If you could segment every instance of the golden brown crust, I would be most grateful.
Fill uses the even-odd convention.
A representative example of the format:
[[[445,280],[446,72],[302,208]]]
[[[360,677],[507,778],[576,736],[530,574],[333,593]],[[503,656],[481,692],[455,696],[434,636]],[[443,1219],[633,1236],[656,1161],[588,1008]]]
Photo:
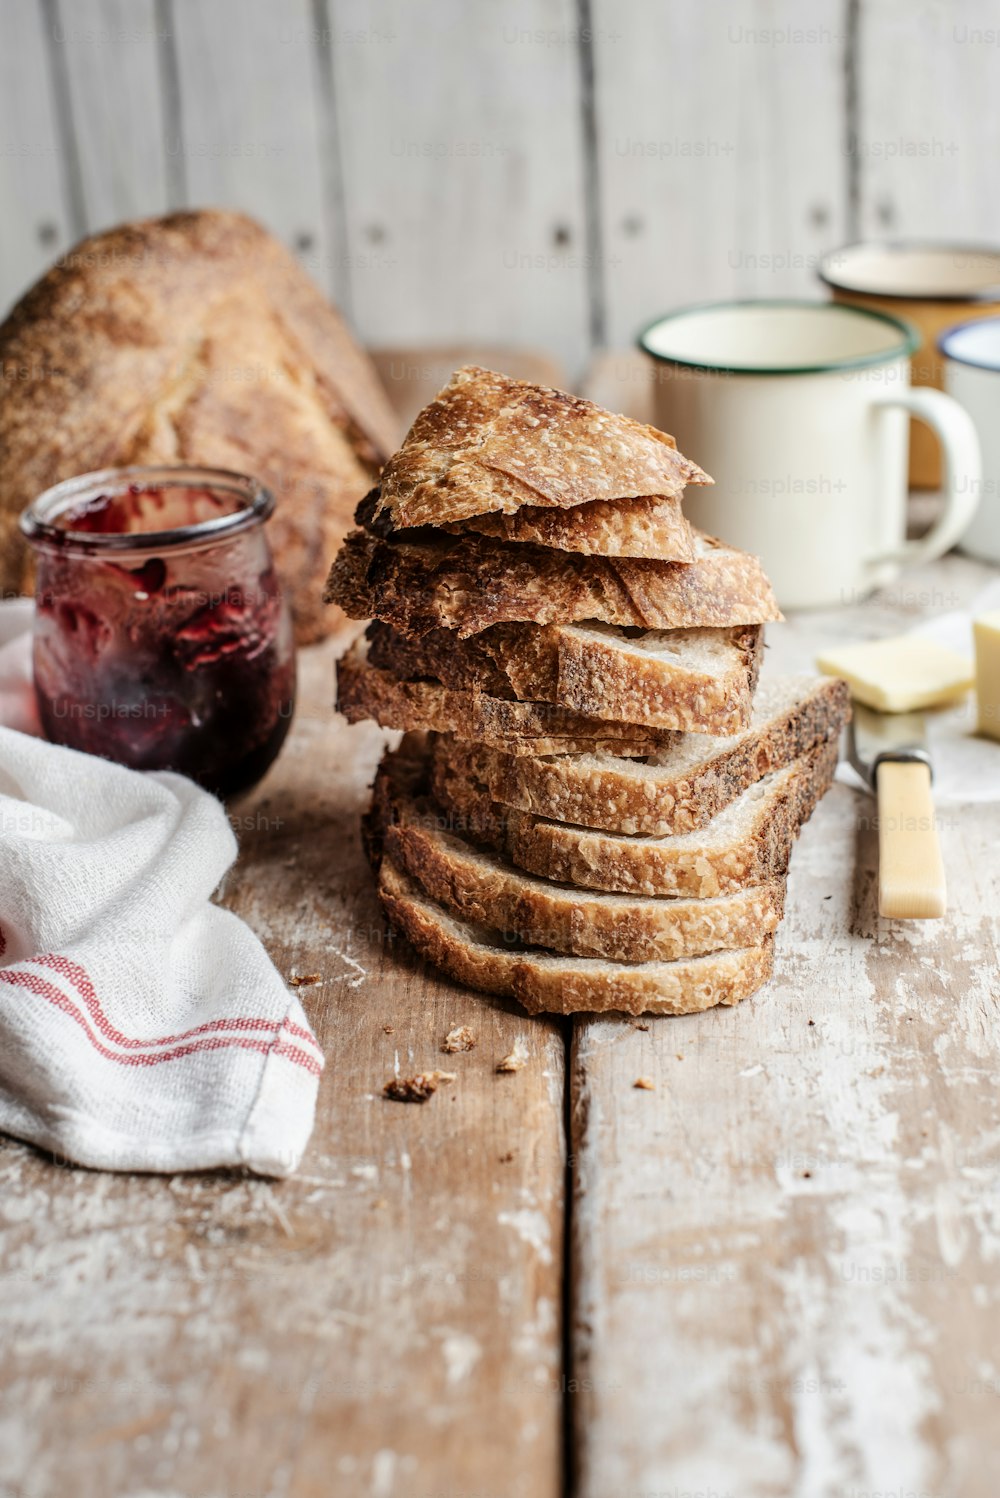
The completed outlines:
[[[525,506],[510,514],[496,513],[447,524],[442,528],[454,534],[474,533],[509,542],[537,544],[589,555],[616,556],[690,562],[695,558],[693,531],[682,511],[680,497],[661,497],[587,501],[568,510]]]
[[[490,512],[512,513],[522,506],[567,508],[591,501],[681,494],[684,484],[711,482],[705,474],[677,451],[673,438],[573,395],[469,365],[456,371],[449,383],[418,416],[399,450],[384,468],[376,516],[386,515],[394,529],[443,524]]]
[[[691,564],[622,558],[590,557],[529,544],[509,545],[484,537],[423,534],[419,538],[388,542],[364,530],[355,530],[346,539],[330,573],[324,597],[355,619],[378,618],[409,634],[422,634],[433,628],[450,628],[465,638],[502,622],[567,623],[595,620],[617,626],[657,629],[730,626],[768,622],[782,617],[758,559],[695,533],[700,556]]]
[[[749,730],[727,741],[704,741],[701,748],[688,743],[684,755],[672,754],[669,738],[660,760],[638,764],[608,756],[507,756],[484,745],[445,740],[434,745],[434,762],[456,764],[467,780],[474,777],[487,800],[524,810],[543,818],[632,835],[659,836],[690,832],[702,827],[753,784],[839,734],[851,711],[847,684],[835,678],[787,678],[761,687]]]
[[[555,705],[497,698],[479,690],[456,690],[427,679],[404,680],[392,672],[373,667],[367,661],[364,642],[356,640],[337,665],[337,707],[351,723],[373,718],[383,727],[407,731],[451,732],[514,753],[554,754],[588,752],[605,746],[620,754],[649,754],[662,742],[662,734],[633,725],[609,723]]]
[[[516,999],[531,1013],[609,1012],[679,1014],[699,1012],[717,1005],[734,1005],[758,990],[772,976],[773,938],[767,938],[758,946],[668,962],[620,963],[605,959],[565,956],[536,949],[512,951],[490,941],[488,934],[455,919],[423,895],[418,886],[389,859],[383,860],[379,875],[379,896],[391,924],[404,935],[419,954],[456,981],[485,992]]]
[[[396,420],[372,366],[325,297],[281,244],[243,214],[213,211],[179,213],[125,225],[85,240],[68,253],[25,295],[0,327],[4,398],[0,406],[0,589],[18,589],[27,581],[27,559],[16,533],[17,515],[38,493],[63,478],[85,471],[131,463],[196,463],[251,472],[275,491],[278,503],[269,535],[292,602],[300,640],[318,638],[338,621],[318,606],[324,567],[349,526],[351,511],[396,440]]]

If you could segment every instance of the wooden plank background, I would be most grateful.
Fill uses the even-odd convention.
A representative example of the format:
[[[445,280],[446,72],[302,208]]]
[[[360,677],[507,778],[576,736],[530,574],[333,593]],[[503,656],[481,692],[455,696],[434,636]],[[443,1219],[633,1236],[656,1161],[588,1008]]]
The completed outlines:
[[[698,0],[481,0],[420,7],[393,0],[4,0],[0,22],[0,307],[9,304],[74,237],[127,217],[186,204],[239,204],[269,223],[344,308],[366,343],[393,346],[460,340],[530,345],[550,350],[575,379],[596,346],[628,344],[644,320],[677,303],[725,295],[809,293],[818,255],[858,234],[936,235],[965,240],[1000,239],[1000,200],[993,181],[1000,136],[996,0],[731,0],[711,7]]]

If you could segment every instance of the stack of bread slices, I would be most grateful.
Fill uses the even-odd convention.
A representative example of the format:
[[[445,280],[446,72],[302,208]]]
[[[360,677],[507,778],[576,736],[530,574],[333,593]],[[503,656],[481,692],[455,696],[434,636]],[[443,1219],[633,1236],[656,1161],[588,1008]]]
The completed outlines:
[[[364,832],[385,912],[421,954],[464,985],[517,999],[531,1011],[611,1010],[682,1013],[738,1002],[768,980],[792,842],[833,777],[848,700],[844,684],[832,678],[769,678],[757,689],[764,623],[781,618],[758,560],[693,530],[680,507],[685,484],[712,481],[661,432],[569,395],[475,368],[462,368],[421,415],[363,503],[332,569],[325,596],[353,618],[373,621],[338,665],[338,706],[351,722],[369,718],[405,734],[380,767]]]

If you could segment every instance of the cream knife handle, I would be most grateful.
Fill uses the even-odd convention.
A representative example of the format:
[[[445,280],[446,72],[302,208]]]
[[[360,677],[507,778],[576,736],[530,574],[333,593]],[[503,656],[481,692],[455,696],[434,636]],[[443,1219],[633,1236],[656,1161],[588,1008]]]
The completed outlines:
[[[946,902],[945,877],[931,794],[930,769],[924,763],[884,760],[878,764],[876,772],[879,836],[879,913],[885,917],[906,919],[939,918],[945,914]]]

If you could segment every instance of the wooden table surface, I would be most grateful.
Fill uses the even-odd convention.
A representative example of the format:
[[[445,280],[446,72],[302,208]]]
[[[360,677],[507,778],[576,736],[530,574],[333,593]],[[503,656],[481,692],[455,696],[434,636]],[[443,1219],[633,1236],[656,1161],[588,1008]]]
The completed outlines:
[[[739,1008],[684,1018],[544,1020],[441,980],[385,935],[359,845],[358,816],[383,742],[379,731],[333,718],[332,641],[303,655],[301,707],[286,751],[257,793],[233,810],[243,850],[222,897],[261,934],[281,972],[321,976],[300,992],[327,1057],[314,1136],[297,1177],[276,1183],[231,1173],[163,1177],[115,1176],[60,1167],[32,1148],[0,1138],[0,1494],[7,1498],[554,1498],[568,1491],[586,1498],[787,1498],[993,1498],[1000,1489],[1000,1086],[996,883],[1000,806],[946,807],[940,817],[952,904],[944,923],[890,924],[875,913],[875,840],[861,795],[837,783],[804,831],[795,852],[773,983]],[[770,668],[807,669],[819,642],[884,633],[969,601],[992,573],[954,555],[851,610],[801,616],[769,631]],[[422,1107],[387,1102],[380,1091],[391,1076],[439,1066],[458,1074]],[[475,1049],[445,1058],[440,1042],[459,1023],[475,1032]],[[495,1063],[521,1042],[528,1058],[519,1072],[498,1075]]]

